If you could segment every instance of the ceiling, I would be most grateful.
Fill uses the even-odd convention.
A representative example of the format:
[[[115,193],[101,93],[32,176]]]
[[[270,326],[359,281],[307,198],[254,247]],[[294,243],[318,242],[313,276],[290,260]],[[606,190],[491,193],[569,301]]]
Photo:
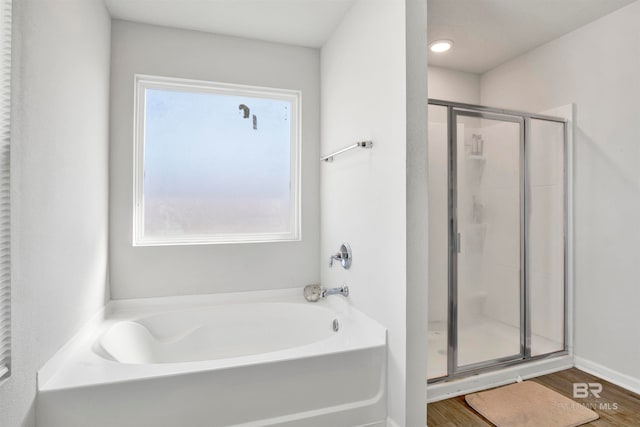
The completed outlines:
[[[113,18],[164,26],[209,32],[281,43],[312,47],[321,47],[338,25],[355,0],[104,0]]]
[[[439,39],[450,39],[455,43],[449,52],[437,54],[429,52],[429,64],[474,73],[483,73],[511,59],[576,29],[636,0],[428,0],[428,38],[429,42]]]

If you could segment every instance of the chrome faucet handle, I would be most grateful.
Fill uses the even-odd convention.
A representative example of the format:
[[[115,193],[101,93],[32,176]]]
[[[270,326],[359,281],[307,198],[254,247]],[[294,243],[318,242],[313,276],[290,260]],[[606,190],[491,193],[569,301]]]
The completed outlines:
[[[342,255],[339,251],[335,254],[330,256],[329,259],[329,267],[332,267],[334,262],[334,260],[342,260]]]
[[[339,261],[344,269],[349,269],[351,265],[352,261],[352,254],[351,249],[348,243],[343,243],[340,248],[339,252],[335,254],[330,256],[329,261],[329,267],[333,266],[334,261]]]

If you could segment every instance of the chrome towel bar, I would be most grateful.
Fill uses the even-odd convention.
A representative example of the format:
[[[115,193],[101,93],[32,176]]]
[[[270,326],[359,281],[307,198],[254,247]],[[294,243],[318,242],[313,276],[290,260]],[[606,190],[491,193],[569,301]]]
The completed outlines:
[[[361,148],[370,149],[374,146],[372,141],[361,141],[354,144],[333,153],[329,155],[323,157],[319,160],[326,162],[332,162],[334,157],[335,156],[359,147]]]

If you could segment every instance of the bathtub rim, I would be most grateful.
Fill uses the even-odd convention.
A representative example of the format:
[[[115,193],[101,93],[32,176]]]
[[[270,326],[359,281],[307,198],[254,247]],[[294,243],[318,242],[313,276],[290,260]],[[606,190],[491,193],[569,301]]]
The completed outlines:
[[[143,365],[131,365],[105,359],[92,351],[94,341],[113,324],[114,316],[132,313],[137,317],[167,311],[202,308],[210,306],[233,303],[272,302],[290,302],[302,304],[311,304],[302,299],[302,288],[289,288],[285,289],[262,291],[253,291],[204,295],[168,296],[141,299],[111,300],[101,309],[43,365],[37,373],[37,388],[38,392],[95,386],[145,380],[154,378],[188,374],[196,372],[238,368],[244,366],[250,366],[339,354],[350,351],[386,347],[387,343],[387,329],[354,307],[346,300],[331,298],[314,304],[321,304],[334,311],[344,319],[349,319],[354,325],[367,326],[365,337],[354,337],[356,344],[348,348],[334,348],[323,351],[314,350],[318,343],[285,350],[260,354],[268,356],[260,359],[255,355],[225,359],[221,362],[214,360]],[[80,380],[76,377],[72,380],[62,378],[75,365],[88,356],[93,362],[105,365],[107,370],[114,369],[134,370],[137,368],[150,366],[155,368],[134,375],[130,373],[119,378],[106,380],[98,375]],[[81,372],[91,372],[94,365],[81,367]],[[304,354],[289,354],[301,350]]]
[[[321,343],[334,337],[337,331],[332,331],[327,327],[322,336],[310,340],[311,336],[307,336],[304,343],[287,345],[270,351],[256,351],[229,357],[216,357],[209,359],[140,363],[120,360],[112,354],[114,350],[103,341],[112,334],[113,329],[122,323],[132,323],[142,326],[154,337],[154,323],[158,321],[162,322],[163,317],[185,314],[189,317],[194,311],[196,316],[203,312],[211,311],[211,305],[200,307],[190,307],[172,308],[149,314],[140,314],[122,319],[113,319],[107,327],[100,327],[100,334],[96,336],[92,346],[94,353],[107,360],[126,365],[158,365],[192,363],[228,359],[233,359],[285,351]],[[308,305],[297,302],[281,301],[257,302],[243,301],[223,305],[223,309],[227,312],[231,309],[231,315],[235,317],[235,306],[252,306],[259,310],[261,305],[272,306],[276,307],[267,307],[267,317],[273,313],[273,309],[288,310],[287,306],[305,310],[314,311],[324,317],[327,325],[335,319],[339,319],[340,314],[325,305]],[[205,314],[206,323],[200,326],[208,326],[212,323],[212,319],[207,319]],[[242,311],[247,309],[252,313],[251,307],[242,307]],[[197,330],[199,327],[191,326],[187,329]],[[165,342],[165,338],[156,338],[160,342]],[[290,319],[293,323],[298,319]],[[229,330],[235,330],[232,325]]]

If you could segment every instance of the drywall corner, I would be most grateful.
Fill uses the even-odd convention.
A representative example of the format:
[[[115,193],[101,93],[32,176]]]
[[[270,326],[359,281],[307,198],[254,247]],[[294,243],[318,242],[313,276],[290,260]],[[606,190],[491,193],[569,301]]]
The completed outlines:
[[[406,226],[407,252],[406,340],[407,350],[406,375],[406,425],[417,426],[426,424],[426,372],[428,324],[428,172],[427,136],[428,81],[426,45],[427,47],[427,0],[406,0],[406,71],[407,113],[406,117],[407,135],[406,182],[407,222]]]

